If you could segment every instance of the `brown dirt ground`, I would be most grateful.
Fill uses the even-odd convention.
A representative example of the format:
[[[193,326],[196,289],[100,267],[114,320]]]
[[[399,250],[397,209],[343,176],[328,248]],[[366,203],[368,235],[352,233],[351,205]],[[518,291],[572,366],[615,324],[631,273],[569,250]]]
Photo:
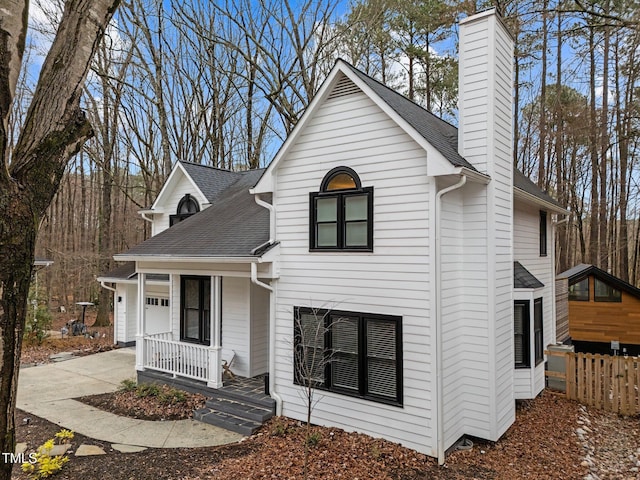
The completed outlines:
[[[310,449],[308,479],[409,480],[446,479],[581,479],[588,471],[581,464],[583,451],[574,433],[580,406],[555,394],[545,393],[535,400],[522,405],[518,410],[516,422],[498,443],[478,441],[470,451],[455,452],[448,457],[446,466],[438,467],[435,460],[390,442],[332,428],[313,427],[320,441]],[[302,478],[305,430],[299,423],[289,419],[277,418],[270,421],[256,434],[239,443],[221,447],[185,449],[149,449],[143,452],[125,454],[112,450],[110,444],[78,436],[71,442],[74,449],[82,443],[101,446],[108,455],[89,457],[72,457],[56,479],[100,478],[105,479],[216,479],[225,480]],[[31,450],[54,435],[61,427],[18,410],[16,417],[18,441],[26,441]],[[24,474],[16,466],[13,479],[25,479]],[[26,416],[32,419],[28,425],[23,421]]]
[[[45,339],[41,344],[24,342],[22,347],[21,366],[27,367],[51,362],[50,355],[62,352],[72,352],[76,355],[82,356],[118,348],[113,343],[113,326],[103,327],[92,327],[95,320],[95,312],[88,309],[86,315],[85,322],[89,333],[98,333],[97,338],[89,338],[82,336],[74,336],[66,335],[61,339],[60,330],[70,319],[79,317],[70,313],[57,313],[54,317],[51,330],[56,333]]]
[[[313,427],[320,441],[310,449],[308,479],[384,480],[471,479],[485,480],[550,479],[583,479],[589,470],[584,463],[585,450],[575,433],[579,417],[586,414],[577,403],[568,401],[561,395],[545,392],[535,400],[522,403],[516,412],[516,422],[497,443],[476,441],[472,450],[455,452],[448,456],[445,466],[438,467],[435,460],[390,442],[336,429]],[[185,449],[149,449],[143,452],[125,454],[113,450],[110,444],[78,435],[72,442],[72,451],[82,443],[103,447],[107,455],[84,457],[70,456],[70,460],[55,478],[62,479],[99,478],[107,480],[184,479],[196,480],[213,478],[221,480],[293,479],[303,478],[305,429],[298,422],[282,418],[271,420],[256,434],[239,443],[220,447]],[[640,431],[638,418],[624,418],[610,413],[588,412],[597,427],[590,434],[590,441],[595,447],[594,458],[607,473],[601,477],[611,480],[640,478],[633,473],[629,453],[635,451],[640,455]],[[62,351],[76,351],[79,356],[111,348],[113,327],[105,327],[105,338],[93,339],[74,337],[62,339],[48,339],[40,346],[24,346],[22,364],[48,363],[50,354]],[[17,442],[27,442],[30,453],[63,427],[18,410],[16,414]],[[140,408],[153,418],[170,418],[167,408],[144,398]],[[96,400],[100,407],[120,414],[137,415],[125,412],[104,397]],[[182,415],[191,416],[192,404],[174,408]],[[13,479],[27,478],[16,465]],[[612,442],[613,437],[619,438],[620,442]]]

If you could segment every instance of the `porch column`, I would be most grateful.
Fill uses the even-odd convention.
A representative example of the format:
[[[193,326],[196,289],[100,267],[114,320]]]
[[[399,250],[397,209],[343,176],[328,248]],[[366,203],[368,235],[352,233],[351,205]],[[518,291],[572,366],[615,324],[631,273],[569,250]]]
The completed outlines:
[[[146,281],[146,274],[142,273],[138,273],[138,280],[137,311],[136,334],[136,371],[144,371],[144,356],[145,352],[144,345],[144,333],[146,326],[146,305],[145,301],[146,293],[145,285]]]
[[[221,388],[223,385],[222,379],[221,356],[221,338],[220,334],[221,326],[221,276],[211,276],[211,291],[210,320],[210,329],[209,364],[209,376],[207,386],[211,388]]]

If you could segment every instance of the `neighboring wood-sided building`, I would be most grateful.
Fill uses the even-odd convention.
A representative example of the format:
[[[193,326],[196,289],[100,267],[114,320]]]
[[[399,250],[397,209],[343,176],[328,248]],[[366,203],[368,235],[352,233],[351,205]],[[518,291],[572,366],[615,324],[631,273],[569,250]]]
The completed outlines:
[[[568,279],[569,331],[571,343],[575,345],[577,351],[610,354],[614,353],[636,355],[640,355],[640,289],[618,278],[595,266],[587,264],[580,264],[558,275],[559,279]],[[611,349],[619,345],[617,353]]]

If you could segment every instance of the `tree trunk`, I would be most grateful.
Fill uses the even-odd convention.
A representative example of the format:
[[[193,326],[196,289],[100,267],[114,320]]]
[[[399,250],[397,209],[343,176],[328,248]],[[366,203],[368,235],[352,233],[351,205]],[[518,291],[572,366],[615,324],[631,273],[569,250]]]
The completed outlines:
[[[610,269],[607,229],[608,231],[608,218],[607,209],[610,203],[607,197],[607,173],[609,146],[608,119],[609,114],[608,103],[608,95],[609,85],[608,81],[609,69],[610,28],[604,25],[604,32],[603,60],[602,71],[602,103],[600,125],[600,166],[599,171],[600,181],[599,214],[599,235],[600,267],[606,271]],[[605,2],[605,12],[609,14],[609,2]]]
[[[28,1],[5,2],[0,11],[0,145],[3,163],[0,167],[0,441],[0,452],[13,452],[15,447],[15,431],[14,416],[22,338],[37,235],[41,220],[58,188],[68,161],[92,134],[92,130],[79,106],[81,89],[97,45],[118,4],[118,0],[70,0],[66,2],[56,36],[41,70],[38,83],[11,158],[6,127],[10,108],[14,95],[24,49],[28,15]],[[11,480],[12,463],[0,462],[0,480]]]
[[[538,176],[537,183],[542,189],[546,189],[546,157],[545,159],[547,137],[546,114],[547,100],[546,100],[547,54],[548,31],[547,20],[548,1],[544,0],[543,4],[542,19],[542,33],[541,80],[539,121],[540,125],[539,130],[539,153]]]
[[[591,175],[589,237],[589,262],[598,267],[600,266],[599,231],[598,186],[599,172],[597,140],[596,101],[596,73],[595,50],[595,35],[593,26],[589,26],[590,90],[590,115],[589,146],[591,165]]]

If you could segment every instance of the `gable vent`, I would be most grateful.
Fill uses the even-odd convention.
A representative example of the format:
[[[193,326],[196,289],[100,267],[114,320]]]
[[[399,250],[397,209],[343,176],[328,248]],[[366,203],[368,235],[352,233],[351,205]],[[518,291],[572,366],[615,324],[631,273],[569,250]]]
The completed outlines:
[[[362,92],[348,77],[343,74],[341,74],[339,79],[328,97],[329,100],[354,94]]]

